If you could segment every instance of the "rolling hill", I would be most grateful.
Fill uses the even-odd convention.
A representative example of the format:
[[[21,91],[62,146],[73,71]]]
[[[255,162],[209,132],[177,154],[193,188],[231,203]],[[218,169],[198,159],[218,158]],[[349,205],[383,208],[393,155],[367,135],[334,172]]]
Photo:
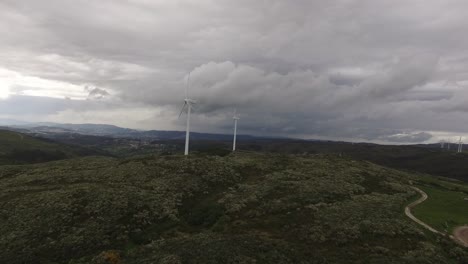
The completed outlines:
[[[98,150],[84,147],[67,145],[54,142],[53,141],[34,137],[22,133],[6,130],[0,130],[0,164],[15,164],[36,163],[82,156],[97,155],[106,155],[105,152]]]
[[[419,195],[409,186],[423,181],[423,177],[383,167],[364,161],[356,161],[334,155],[313,155],[299,156],[240,152],[222,157],[202,155],[182,156],[148,156],[124,159],[89,157],[23,166],[0,166],[0,263],[130,263],[364,263],[467,263],[468,252],[447,238],[430,234],[403,214],[403,207]]]
[[[384,166],[406,171],[426,173],[436,176],[441,176],[451,178],[468,182],[468,152],[456,153],[453,146],[451,151],[443,150],[437,145],[382,145],[366,143],[358,143],[319,141],[269,140],[262,141],[250,141],[238,143],[240,149],[255,151],[278,153],[303,154],[331,154],[343,156],[358,160],[366,160]],[[226,149],[230,146],[225,145]]]

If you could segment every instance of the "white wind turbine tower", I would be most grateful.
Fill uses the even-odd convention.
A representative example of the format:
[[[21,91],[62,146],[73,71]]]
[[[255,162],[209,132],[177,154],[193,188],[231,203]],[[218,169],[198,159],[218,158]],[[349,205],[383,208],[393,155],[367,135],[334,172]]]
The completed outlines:
[[[463,145],[462,138],[463,137],[460,137],[458,147],[458,151],[456,152],[461,153],[462,151]]]
[[[187,114],[186,129],[186,133],[185,148],[184,155],[188,155],[189,151],[189,146],[190,126],[190,117],[192,108],[195,103],[196,105],[196,101],[188,98],[188,88],[190,84],[190,72],[187,79],[187,82],[185,88],[185,95],[184,104],[179,115],[179,119],[187,106]]]
[[[443,141],[440,141],[441,147],[441,149],[445,149],[444,148],[445,141],[441,140]]]
[[[237,123],[240,118],[237,114],[237,110],[235,108],[233,116],[234,124],[234,129],[233,146],[233,151],[237,150],[236,149],[237,130]]]

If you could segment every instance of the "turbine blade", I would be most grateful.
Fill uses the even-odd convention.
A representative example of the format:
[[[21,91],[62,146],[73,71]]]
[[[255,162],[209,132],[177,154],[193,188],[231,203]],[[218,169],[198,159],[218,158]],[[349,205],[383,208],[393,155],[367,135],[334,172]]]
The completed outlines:
[[[182,114],[184,110],[186,105],[187,105],[187,102],[184,102],[184,104],[182,108],[178,118],[180,118],[180,117]]]
[[[190,71],[187,78],[187,82],[185,86],[185,99],[188,99],[188,89],[190,85]]]

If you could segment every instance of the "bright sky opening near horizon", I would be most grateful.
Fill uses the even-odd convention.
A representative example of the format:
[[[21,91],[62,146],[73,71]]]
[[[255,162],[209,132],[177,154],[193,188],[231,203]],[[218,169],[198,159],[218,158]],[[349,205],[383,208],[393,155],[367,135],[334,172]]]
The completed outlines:
[[[239,133],[246,134],[404,144],[446,140],[457,141],[459,136],[468,136],[468,1],[462,0],[338,0],[334,1],[284,0],[251,1],[203,0],[129,0],[125,1],[47,0],[0,0],[0,120],[47,121],[66,123],[103,123],[138,129],[184,130],[184,120],[177,117],[183,102],[185,81],[190,71],[191,77],[190,97],[198,101],[192,122],[194,131],[224,133],[232,132],[232,112],[236,107],[240,115]]]

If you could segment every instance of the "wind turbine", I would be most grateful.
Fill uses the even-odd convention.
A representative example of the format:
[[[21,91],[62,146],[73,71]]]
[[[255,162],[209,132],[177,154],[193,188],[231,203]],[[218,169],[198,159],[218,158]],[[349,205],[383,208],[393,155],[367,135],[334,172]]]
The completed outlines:
[[[234,124],[234,129],[233,146],[233,151],[237,150],[236,149],[236,145],[237,129],[237,123],[240,118],[237,114],[237,110],[235,108],[233,116]]]
[[[189,149],[190,126],[190,117],[192,108],[195,103],[196,105],[196,101],[188,98],[188,87],[190,84],[190,72],[187,79],[187,82],[185,88],[185,95],[184,104],[179,115],[179,119],[187,106],[187,114],[186,129],[186,133],[185,148],[184,155],[188,155]]]
[[[461,136],[459,140],[458,151],[456,152],[461,153],[462,151],[463,145],[462,141],[462,137]]]

